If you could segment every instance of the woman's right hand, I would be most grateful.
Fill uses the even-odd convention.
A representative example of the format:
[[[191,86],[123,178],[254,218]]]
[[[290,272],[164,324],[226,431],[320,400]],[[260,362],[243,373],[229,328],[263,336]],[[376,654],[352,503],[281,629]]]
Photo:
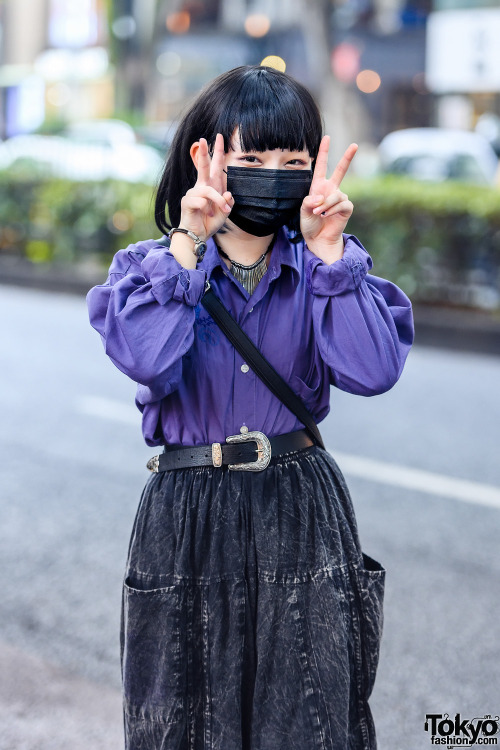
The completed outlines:
[[[229,215],[234,203],[231,193],[226,190],[227,180],[224,170],[224,137],[219,133],[216,138],[212,158],[210,156],[206,139],[200,138],[197,156],[197,171],[198,175],[196,185],[188,191],[181,201],[181,212],[180,227],[191,231],[203,240],[208,239],[220,229]]]

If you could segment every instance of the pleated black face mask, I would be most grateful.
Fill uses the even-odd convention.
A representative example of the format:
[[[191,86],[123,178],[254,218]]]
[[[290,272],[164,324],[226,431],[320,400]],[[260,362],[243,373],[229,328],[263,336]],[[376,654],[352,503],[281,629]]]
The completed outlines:
[[[288,223],[299,211],[304,198],[308,195],[312,179],[312,170],[290,170],[227,166],[227,190],[231,192],[235,202],[229,217],[234,224],[248,233],[260,237],[272,234],[278,229]]]

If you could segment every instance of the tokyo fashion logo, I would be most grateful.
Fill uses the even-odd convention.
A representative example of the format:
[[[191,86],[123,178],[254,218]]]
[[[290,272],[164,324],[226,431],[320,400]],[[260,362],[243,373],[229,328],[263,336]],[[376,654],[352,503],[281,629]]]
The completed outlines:
[[[484,717],[476,717],[472,719],[462,719],[461,715],[457,713],[453,719],[446,714],[426,714],[424,729],[430,733],[430,740],[433,745],[442,745],[448,748],[480,746],[487,745],[498,745],[497,735],[500,729],[500,720],[499,716],[484,715]]]

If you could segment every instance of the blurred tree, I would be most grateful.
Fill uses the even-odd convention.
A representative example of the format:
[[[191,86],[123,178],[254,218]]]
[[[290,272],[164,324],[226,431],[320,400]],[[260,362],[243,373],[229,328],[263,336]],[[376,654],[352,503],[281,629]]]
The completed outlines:
[[[313,2],[302,0],[302,17],[308,20],[303,26],[306,41],[310,68],[313,73],[313,90],[325,120],[325,132],[331,135],[330,166],[334,166],[351,142],[362,140],[364,136],[363,123],[366,119],[360,101],[348,87],[334,76],[332,65],[332,53],[335,31],[333,20],[334,0],[317,0]]]
[[[151,73],[151,50],[158,8],[158,0],[108,0],[110,9],[109,16],[112,59],[116,69],[116,110],[122,114],[130,113],[129,119],[142,119],[144,115],[146,86]]]

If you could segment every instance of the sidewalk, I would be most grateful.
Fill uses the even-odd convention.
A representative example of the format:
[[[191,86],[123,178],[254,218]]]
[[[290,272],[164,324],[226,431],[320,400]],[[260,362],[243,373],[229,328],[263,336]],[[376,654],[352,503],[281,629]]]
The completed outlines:
[[[122,750],[123,744],[121,693],[105,686],[92,683],[70,674],[34,656],[4,643],[0,643],[0,750],[98,750]]]
[[[471,352],[500,355],[500,313],[496,314],[480,311],[421,305],[414,305],[414,312],[416,333],[415,344]],[[34,265],[23,259],[0,257],[0,283],[45,290],[83,295],[94,285],[104,283],[106,273],[93,270],[57,268]]]

